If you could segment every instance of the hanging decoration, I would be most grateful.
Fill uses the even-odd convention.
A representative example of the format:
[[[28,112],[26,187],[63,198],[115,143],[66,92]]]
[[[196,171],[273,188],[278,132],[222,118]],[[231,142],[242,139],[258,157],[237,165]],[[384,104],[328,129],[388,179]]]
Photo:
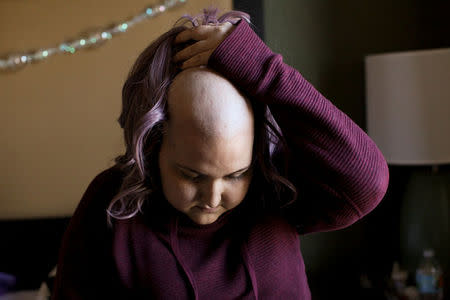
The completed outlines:
[[[162,3],[151,7],[147,7],[140,13],[112,26],[106,26],[99,30],[86,34],[82,34],[76,38],[70,41],[63,42],[54,47],[40,49],[36,51],[28,52],[21,52],[8,55],[6,58],[0,58],[0,71],[14,71],[28,64],[42,61],[56,54],[74,54],[79,50],[85,48],[90,48],[102,45],[105,42],[112,39],[116,35],[126,32],[130,28],[148,19],[160,14],[173,7],[186,2],[188,0],[167,0]]]

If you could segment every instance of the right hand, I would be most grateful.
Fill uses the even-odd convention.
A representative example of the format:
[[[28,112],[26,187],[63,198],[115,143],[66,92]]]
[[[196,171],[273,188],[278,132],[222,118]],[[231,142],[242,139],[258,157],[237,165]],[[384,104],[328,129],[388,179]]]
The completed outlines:
[[[217,25],[199,25],[199,26],[187,29],[179,33],[175,38],[174,42],[175,44],[185,42],[191,40],[198,41],[193,44],[176,53],[173,57],[173,61],[180,63],[180,68],[183,70],[187,68],[207,65],[210,56],[223,40],[234,30],[236,26],[229,22],[225,22]]]

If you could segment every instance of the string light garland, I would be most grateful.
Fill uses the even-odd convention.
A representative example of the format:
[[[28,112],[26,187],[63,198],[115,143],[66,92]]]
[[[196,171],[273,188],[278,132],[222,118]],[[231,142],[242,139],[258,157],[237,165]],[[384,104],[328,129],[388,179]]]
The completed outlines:
[[[40,62],[56,54],[73,54],[82,49],[96,47],[101,45],[105,42],[112,39],[116,35],[126,32],[130,28],[148,19],[158,15],[180,4],[184,4],[188,0],[167,0],[160,4],[145,8],[142,12],[112,26],[106,26],[99,30],[87,34],[83,34],[76,38],[70,41],[63,42],[54,47],[44,48],[35,51],[10,54],[5,58],[0,58],[0,71],[15,71],[26,65],[37,62]]]

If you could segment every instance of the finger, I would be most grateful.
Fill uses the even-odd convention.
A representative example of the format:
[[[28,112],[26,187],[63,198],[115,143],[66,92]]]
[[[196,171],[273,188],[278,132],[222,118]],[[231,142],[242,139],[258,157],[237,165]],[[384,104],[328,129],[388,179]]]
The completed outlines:
[[[175,62],[184,61],[200,53],[210,49],[211,47],[210,42],[206,40],[202,40],[195,43],[183,49],[175,54],[172,59]]]
[[[186,42],[192,39],[197,41],[202,40],[207,38],[209,33],[213,30],[215,26],[213,25],[199,25],[199,26],[187,29],[181,32],[175,37],[174,42],[175,44],[179,43]]]
[[[207,65],[208,60],[211,55],[213,51],[212,50],[208,50],[200,53],[193,57],[187,60],[182,64],[180,68],[183,70],[188,68],[195,67],[203,65]]]

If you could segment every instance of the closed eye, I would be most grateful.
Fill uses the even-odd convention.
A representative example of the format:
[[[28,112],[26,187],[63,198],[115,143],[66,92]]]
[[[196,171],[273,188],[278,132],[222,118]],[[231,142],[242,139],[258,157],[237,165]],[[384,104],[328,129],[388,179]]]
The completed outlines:
[[[227,178],[232,181],[237,181],[243,178],[245,176],[241,175],[238,175],[240,176],[231,176]]]
[[[204,179],[204,175],[190,175],[182,171],[180,172],[182,176],[182,177],[191,181],[196,182],[200,181],[203,177]]]
[[[177,164],[179,174],[185,179],[189,180],[193,182],[198,182],[205,179],[209,177],[208,175],[202,174],[192,169],[178,165]],[[241,179],[251,172],[251,166],[244,168],[224,177],[225,179],[233,181],[236,181]]]
[[[227,176],[228,179],[234,181],[240,180],[241,179],[246,176],[249,171],[250,170],[246,170],[246,171],[241,173],[237,175],[233,175]]]

